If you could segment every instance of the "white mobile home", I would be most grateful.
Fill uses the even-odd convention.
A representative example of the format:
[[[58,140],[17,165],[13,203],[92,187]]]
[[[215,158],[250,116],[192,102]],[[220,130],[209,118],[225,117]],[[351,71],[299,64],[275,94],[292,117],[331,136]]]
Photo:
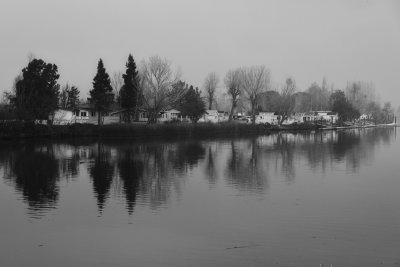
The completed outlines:
[[[255,123],[258,124],[265,124],[267,123],[276,125],[279,124],[280,117],[277,112],[259,112],[259,113],[255,118]]]
[[[202,117],[199,120],[199,122],[205,122],[218,123],[219,121],[219,114],[217,110],[206,110]]]

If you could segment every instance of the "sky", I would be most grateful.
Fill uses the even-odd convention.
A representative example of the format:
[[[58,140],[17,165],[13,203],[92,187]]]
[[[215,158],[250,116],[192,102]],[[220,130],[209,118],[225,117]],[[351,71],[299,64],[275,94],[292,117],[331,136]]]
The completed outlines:
[[[60,76],[59,84],[77,85],[83,98],[87,96],[92,84],[99,58],[102,58],[107,71],[111,75],[117,71],[124,71],[128,55],[132,54],[137,64],[155,54],[170,59],[174,68],[181,70],[183,80],[201,88],[208,72],[216,72],[222,81],[227,71],[237,67],[257,65],[265,65],[270,71],[273,84],[280,86],[288,76],[295,78],[299,92],[305,90],[314,82],[321,83],[324,76],[337,89],[344,89],[348,81],[364,81],[373,83],[382,101],[390,101],[397,107],[400,103],[400,1],[394,0],[290,0],[204,0],[200,1],[182,0],[110,0],[0,0],[0,93],[10,90],[14,79],[27,64],[29,54],[58,66]],[[221,82],[218,90],[226,90]]]

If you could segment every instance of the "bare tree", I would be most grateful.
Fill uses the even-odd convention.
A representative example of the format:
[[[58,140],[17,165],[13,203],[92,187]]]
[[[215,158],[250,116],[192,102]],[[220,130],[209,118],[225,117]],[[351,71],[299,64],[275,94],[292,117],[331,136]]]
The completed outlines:
[[[144,105],[149,115],[149,123],[156,123],[158,114],[163,110],[171,107],[181,99],[185,91],[186,90],[182,87],[173,86],[179,81],[179,74],[173,72],[170,61],[158,56],[152,56],[146,61],[142,62],[143,89],[144,99]]]
[[[281,91],[280,108],[279,113],[280,111],[280,117],[281,115],[279,122],[280,125],[290,116],[294,109],[296,102],[295,104],[295,99],[294,95],[296,90],[296,84],[295,80],[291,77],[290,77],[286,79],[286,83],[284,87],[283,87]]]
[[[368,103],[376,101],[375,87],[372,83],[368,83],[363,81],[351,82],[348,81],[347,83],[346,92],[345,90],[346,97],[353,106],[358,109],[361,113],[365,113]]]
[[[259,94],[266,91],[269,86],[270,80],[270,73],[268,69],[264,66],[253,66],[251,67],[244,68],[241,70],[242,76],[242,85],[244,94],[247,100],[249,101],[251,109],[252,121],[253,125],[255,122],[255,118]]]
[[[208,104],[208,109],[211,110],[213,102],[215,102],[215,95],[216,89],[218,85],[219,81],[219,79],[216,73],[214,72],[210,72],[205,79],[204,83],[204,87]]]
[[[227,89],[227,92],[231,99],[231,110],[229,116],[229,121],[232,121],[234,111],[237,105],[239,98],[241,94],[241,70],[239,69],[232,69],[234,70],[229,70],[225,76],[224,82]]]
[[[124,81],[122,77],[122,72],[120,71],[117,72],[115,71],[112,76],[111,79],[111,85],[114,91],[115,91],[114,93],[118,106],[121,107],[120,94],[120,90],[122,86]]]

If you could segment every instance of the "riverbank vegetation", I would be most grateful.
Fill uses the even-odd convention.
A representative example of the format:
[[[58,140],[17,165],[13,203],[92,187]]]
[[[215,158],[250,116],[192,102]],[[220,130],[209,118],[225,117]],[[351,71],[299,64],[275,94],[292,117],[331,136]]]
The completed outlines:
[[[75,86],[66,85],[62,87],[58,84],[58,68],[55,64],[47,63],[40,59],[32,58],[17,76],[11,90],[5,94],[3,103],[0,107],[0,121],[18,123],[2,124],[3,130],[18,135],[18,129],[24,134],[30,135],[27,129],[39,121],[48,120],[48,124],[52,124],[52,118],[56,109],[61,108],[75,111],[81,102],[87,102],[97,114],[99,127],[102,123],[104,115],[117,110],[121,113],[120,123],[130,124],[138,119],[139,110],[146,113],[148,117],[148,124],[157,124],[161,113],[168,109],[176,109],[192,123],[196,123],[205,112],[207,108],[229,112],[229,123],[239,114],[243,116],[250,115],[252,124],[256,124],[256,115],[260,112],[276,112],[279,116],[278,125],[282,125],[295,113],[323,110],[338,113],[339,125],[362,120],[377,124],[393,122],[396,112],[389,101],[381,105],[373,84],[364,82],[348,82],[346,88],[336,88],[324,78],[321,84],[315,83],[305,90],[298,88],[294,77],[288,77],[282,85],[272,83],[270,70],[263,65],[235,68],[227,72],[221,84],[217,73],[211,72],[205,77],[203,88],[200,88],[181,80],[181,72],[173,69],[171,62],[158,56],[154,56],[142,61],[138,68],[133,57],[129,54],[125,73],[117,72],[110,78],[102,60],[98,61],[97,72],[93,80],[93,87],[89,92],[89,97],[85,100],[79,100],[80,90]],[[248,125],[238,126],[234,124],[190,126],[186,125],[150,126],[134,126],[124,125],[95,128],[91,126],[72,126],[60,127],[60,134],[57,127],[43,126],[34,127],[32,131],[42,132],[47,127],[49,133],[53,131],[60,136],[64,130],[67,135],[77,133],[66,129],[82,129],[83,134],[88,133],[99,134],[103,131],[110,133],[111,129],[123,132],[119,135],[124,135],[129,132],[154,131],[148,129],[158,129],[163,136],[163,131],[190,134],[201,132],[205,129],[213,133],[230,129],[247,129],[251,132],[258,127]],[[309,129],[309,125],[300,126],[292,124],[292,129],[303,128]],[[4,129],[5,125],[11,125],[9,130]]]

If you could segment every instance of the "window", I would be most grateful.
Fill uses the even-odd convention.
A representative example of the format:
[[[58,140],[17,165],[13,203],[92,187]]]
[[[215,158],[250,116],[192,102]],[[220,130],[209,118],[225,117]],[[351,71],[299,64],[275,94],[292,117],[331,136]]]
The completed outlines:
[[[96,116],[96,112],[94,111],[92,111],[91,114],[91,116]]]
[[[87,116],[87,112],[83,111],[81,111],[81,117],[86,117]]]

